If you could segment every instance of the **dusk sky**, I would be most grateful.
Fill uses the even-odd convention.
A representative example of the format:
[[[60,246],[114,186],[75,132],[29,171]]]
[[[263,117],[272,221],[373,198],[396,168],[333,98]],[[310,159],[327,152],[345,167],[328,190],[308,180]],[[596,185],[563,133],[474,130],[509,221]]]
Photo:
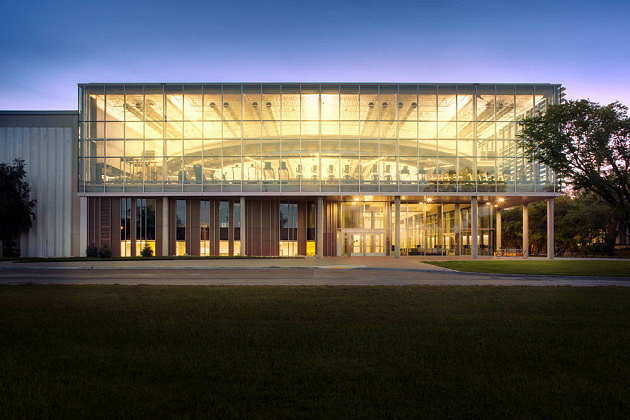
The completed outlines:
[[[281,81],[292,82],[343,81],[374,82],[538,82],[563,83],[570,98],[586,98],[603,103],[619,100],[630,106],[630,0],[458,1],[421,0],[411,1],[208,1],[48,1],[0,0],[0,104],[0,109],[77,109],[77,82],[248,82]]]

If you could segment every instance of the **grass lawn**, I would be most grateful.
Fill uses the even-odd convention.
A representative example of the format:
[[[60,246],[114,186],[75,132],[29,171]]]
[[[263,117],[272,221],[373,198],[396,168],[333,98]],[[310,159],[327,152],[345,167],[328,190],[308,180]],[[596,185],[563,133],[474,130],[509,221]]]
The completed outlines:
[[[552,261],[538,260],[531,260],[527,261],[519,260],[479,260],[475,261],[465,260],[460,261],[423,261],[429,264],[465,272],[501,273],[506,274],[529,274],[552,275],[591,276],[613,276],[630,277],[630,261],[590,260],[556,260]]]
[[[621,418],[630,418],[630,288],[406,287],[248,287],[0,286],[0,418],[246,418],[250,419],[313,418]]]

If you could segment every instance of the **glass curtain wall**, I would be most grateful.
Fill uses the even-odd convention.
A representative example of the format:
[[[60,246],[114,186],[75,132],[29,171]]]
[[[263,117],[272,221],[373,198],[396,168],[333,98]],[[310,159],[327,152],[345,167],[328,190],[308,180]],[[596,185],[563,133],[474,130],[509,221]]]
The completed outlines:
[[[230,211],[230,201],[220,201],[219,204],[219,255],[225,256],[230,255],[229,243]]]
[[[187,255],[186,238],[187,209],[187,204],[186,200],[176,200],[176,224],[175,228],[176,252],[176,256],[182,256]]]
[[[429,202],[410,202],[401,204],[401,255],[470,255],[471,242],[471,213],[469,204],[437,204]],[[494,251],[494,239],[495,231],[494,226],[495,208],[489,203],[479,203],[479,231],[478,242],[480,255],[492,255]],[[392,208],[392,221],[394,221],[395,214]]]
[[[156,255],[156,226],[155,222],[156,212],[156,199],[136,199],[136,217],[135,221],[136,225],[136,234],[135,255],[139,256],[146,245],[151,249],[152,255]]]
[[[206,200],[200,200],[200,256],[211,256],[211,237],[212,227],[211,222],[213,213],[212,206],[213,202]]]
[[[93,85],[81,85],[80,116],[80,191],[269,192],[533,192],[554,190],[554,176],[545,166],[529,161],[517,146],[518,121],[523,117],[543,111],[548,104],[558,102],[559,85],[429,84],[200,84]]]
[[[279,223],[280,229],[279,236],[279,256],[298,256],[297,230],[298,226],[298,207],[297,203],[279,203]]]

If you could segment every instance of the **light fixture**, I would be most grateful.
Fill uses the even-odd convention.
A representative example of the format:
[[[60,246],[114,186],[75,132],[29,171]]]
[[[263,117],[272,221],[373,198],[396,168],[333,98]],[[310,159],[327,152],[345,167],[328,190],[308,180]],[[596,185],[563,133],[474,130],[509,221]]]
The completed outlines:
[[[428,202],[432,202],[433,200],[431,197],[427,197],[426,200]]]
[[[252,105],[253,108],[257,108],[258,104],[257,102],[253,102]]]
[[[369,108],[373,108],[374,107],[374,103],[373,102],[369,102],[368,105]]]
[[[216,104],[214,102],[210,102],[210,105],[209,103],[210,108],[215,108]]]
[[[382,104],[383,108],[385,108],[389,105],[388,104],[387,102],[383,102]]]
[[[505,198],[498,198],[498,202],[503,203],[501,202],[505,202]]]
[[[230,105],[229,104],[228,102],[224,102],[223,105],[224,108],[226,108]]]
[[[413,102],[411,105],[413,109],[414,107],[414,109],[418,107],[416,106],[418,106],[416,102]]]
[[[265,104],[267,108],[271,108],[272,105],[271,102],[266,102],[266,104]]]

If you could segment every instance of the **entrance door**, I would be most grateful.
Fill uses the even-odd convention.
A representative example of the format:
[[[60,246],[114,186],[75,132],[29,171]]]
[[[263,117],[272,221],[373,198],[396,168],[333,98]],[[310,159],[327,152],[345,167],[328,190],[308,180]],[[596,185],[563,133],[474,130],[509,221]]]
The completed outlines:
[[[345,254],[352,256],[385,256],[384,238],[385,232],[380,230],[373,231],[354,230],[344,232],[345,242]]]

